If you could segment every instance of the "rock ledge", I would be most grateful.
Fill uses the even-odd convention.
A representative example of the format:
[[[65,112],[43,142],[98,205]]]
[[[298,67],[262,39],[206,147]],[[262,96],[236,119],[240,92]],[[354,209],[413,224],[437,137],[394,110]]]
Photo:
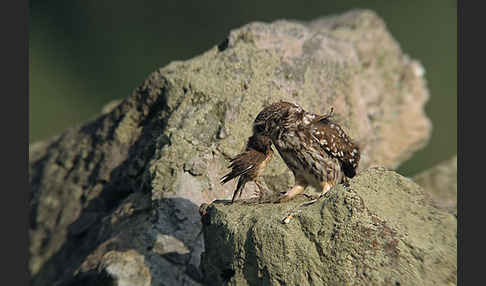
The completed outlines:
[[[281,204],[263,204],[257,205],[237,204],[231,205],[221,202],[214,202],[206,208],[204,231],[206,250],[203,254],[201,266],[209,285],[456,285],[456,234],[457,222],[455,216],[437,208],[428,200],[420,186],[395,172],[377,168],[364,171],[350,181],[349,186],[339,185],[330,190],[326,197],[314,204],[304,208],[287,224],[282,224],[280,220],[303,200]]]

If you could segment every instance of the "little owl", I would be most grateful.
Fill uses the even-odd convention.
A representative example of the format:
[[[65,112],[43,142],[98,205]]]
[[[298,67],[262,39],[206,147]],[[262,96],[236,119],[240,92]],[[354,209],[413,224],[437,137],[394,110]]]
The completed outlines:
[[[327,115],[319,115],[307,112],[300,105],[282,101],[266,106],[257,116],[253,125],[253,132],[270,138],[273,144],[286,164],[293,173],[295,178],[295,183],[291,190],[284,193],[278,201],[284,202],[303,192],[306,187],[310,185],[319,190],[321,196],[333,186],[355,176],[360,158],[360,149],[344,132],[340,126],[331,120],[333,109]]]

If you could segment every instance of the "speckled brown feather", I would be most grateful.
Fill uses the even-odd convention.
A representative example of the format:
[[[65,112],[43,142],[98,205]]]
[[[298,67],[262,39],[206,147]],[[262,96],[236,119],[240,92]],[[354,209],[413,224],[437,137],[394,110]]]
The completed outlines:
[[[311,127],[308,129],[313,139],[315,139],[326,152],[328,154],[338,159],[346,176],[347,177],[351,178],[355,176],[357,167],[360,159],[360,152],[359,148],[343,130],[339,125],[328,118],[320,120],[311,123]]]
[[[289,168],[294,174],[296,183],[292,189],[286,193],[288,199],[302,192],[307,185],[311,185],[320,190],[323,194],[334,185],[342,182],[345,177],[351,177],[355,176],[360,157],[359,149],[345,133],[341,127],[331,119],[333,112],[323,115],[314,114],[307,112],[297,104],[281,101],[265,107],[257,116],[254,122],[253,129],[255,134],[260,134],[270,137],[274,145]]]

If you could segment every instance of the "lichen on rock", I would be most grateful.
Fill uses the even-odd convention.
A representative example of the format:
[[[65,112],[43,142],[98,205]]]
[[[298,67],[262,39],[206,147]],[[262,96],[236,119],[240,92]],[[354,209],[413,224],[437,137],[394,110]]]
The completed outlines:
[[[110,268],[102,257],[109,251],[124,253],[132,248],[149,271],[152,283],[172,285],[200,285],[204,279],[198,265],[205,246],[200,233],[199,204],[231,197],[233,185],[220,186],[219,179],[227,170],[228,159],[241,151],[251,131],[251,123],[264,105],[279,100],[295,101],[311,112],[326,113],[333,105],[336,117],[347,133],[359,142],[362,148],[361,171],[376,165],[394,169],[429,141],[431,125],[423,110],[429,96],[419,63],[405,55],[387,30],[384,21],[371,11],[357,10],[338,15],[325,17],[306,23],[282,20],[269,23],[255,22],[231,31],[226,39],[206,52],[187,61],[176,61],[154,72],[128,97],[116,104],[110,104],[99,117],[78,127],[74,127],[51,139],[31,145],[29,152],[29,178],[31,186],[29,268],[33,285],[54,285],[87,279]],[[284,191],[292,185],[292,175],[277,154],[262,176],[272,192]],[[250,197],[256,189],[249,183],[243,197]]]
[[[206,208],[206,222],[204,229],[206,248],[201,266],[209,285],[456,285],[456,218],[452,215],[434,207],[425,195],[423,189],[412,181],[392,171],[376,168],[365,170],[349,182],[349,186],[339,185],[331,189],[326,197],[314,204],[304,208],[287,224],[281,224],[282,217],[302,203],[302,199],[291,203],[250,205],[246,204],[228,204],[224,202],[214,202]]]

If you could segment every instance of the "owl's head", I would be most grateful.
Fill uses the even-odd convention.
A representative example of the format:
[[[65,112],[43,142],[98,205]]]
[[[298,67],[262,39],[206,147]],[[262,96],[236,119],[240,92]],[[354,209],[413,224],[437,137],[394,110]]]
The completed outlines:
[[[264,108],[257,116],[254,122],[253,126],[253,130],[256,135],[257,133],[272,137],[283,129],[293,128],[293,126],[297,126],[301,123],[304,116],[305,112],[300,105],[283,101],[281,101],[270,105]]]
[[[248,140],[247,145],[247,149],[252,149],[258,151],[262,153],[267,153],[271,148],[272,142],[270,138],[267,136],[261,134],[263,133],[254,133]]]

